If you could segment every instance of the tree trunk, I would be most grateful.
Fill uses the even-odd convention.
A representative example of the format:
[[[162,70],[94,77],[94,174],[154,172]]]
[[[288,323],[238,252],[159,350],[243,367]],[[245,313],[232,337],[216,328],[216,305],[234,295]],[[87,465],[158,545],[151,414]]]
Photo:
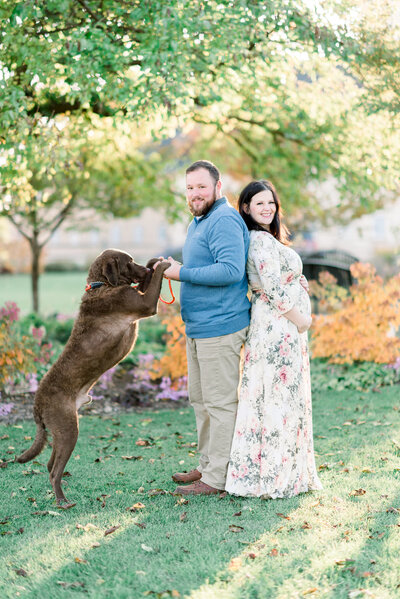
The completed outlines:
[[[31,272],[31,278],[32,300],[33,311],[37,313],[39,312],[39,293],[38,289],[40,272],[39,271],[39,264],[40,256],[42,249],[38,242],[38,235],[36,231],[30,241],[32,255]]]

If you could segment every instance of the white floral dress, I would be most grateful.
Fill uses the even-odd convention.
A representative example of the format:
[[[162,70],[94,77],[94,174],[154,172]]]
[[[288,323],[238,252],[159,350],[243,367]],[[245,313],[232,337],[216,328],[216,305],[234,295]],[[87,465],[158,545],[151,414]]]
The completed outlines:
[[[282,244],[267,232],[251,231],[247,271],[252,297],[251,321],[245,346],[244,363],[237,417],[226,484],[226,491],[241,496],[261,496],[275,498],[288,498],[307,491],[322,488],[316,470],[313,445],[311,395],[307,333],[299,334],[297,327],[283,315],[294,306],[309,314],[311,309],[308,295],[299,282],[302,271],[302,263],[299,255],[292,249]]]

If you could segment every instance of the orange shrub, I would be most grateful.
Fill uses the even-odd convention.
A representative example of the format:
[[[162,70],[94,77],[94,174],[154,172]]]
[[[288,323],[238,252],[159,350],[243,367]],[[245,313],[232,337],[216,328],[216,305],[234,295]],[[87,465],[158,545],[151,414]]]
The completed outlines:
[[[14,322],[18,319],[19,309],[14,302],[7,302],[4,308],[0,308],[0,346],[2,349],[0,356],[0,388],[3,388],[5,384],[8,380],[15,380],[19,377],[33,371],[36,371],[34,363],[35,356],[31,341],[28,337],[20,335],[14,324]]]
[[[151,374],[151,378],[169,377],[173,381],[177,380],[187,375],[186,341],[185,338],[185,327],[180,314],[170,309],[162,320],[162,323],[167,325],[167,331],[166,336],[167,348],[166,352],[162,358],[154,363]]]
[[[315,316],[312,331],[312,356],[327,358],[333,363],[351,364],[355,361],[366,361],[380,363],[393,363],[400,354],[400,338],[396,335],[400,326],[400,274],[385,282],[377,275],[374,267],[369,264],[355,263],[350,268],[352,275],[357,281],[346,294],[336,289],[332,275],[323,274],[318,283],[313,285],[313,291],[324,304],[327,314]]]

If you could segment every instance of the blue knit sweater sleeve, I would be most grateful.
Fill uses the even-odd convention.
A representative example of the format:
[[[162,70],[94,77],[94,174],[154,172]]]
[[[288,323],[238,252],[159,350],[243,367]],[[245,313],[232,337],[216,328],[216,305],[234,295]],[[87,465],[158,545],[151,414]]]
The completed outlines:
[[[189,267],[183,266],[180,271],[180,280],[194,284],[213,286],[219,286],[230,285],[241,281],[245,273],[246,257],[246,250],[242,227],[235,217],[227,215],[218,219],[208,231],[208,242],[211,253],[214,259],[214,263],[209,265],[198,267]]]

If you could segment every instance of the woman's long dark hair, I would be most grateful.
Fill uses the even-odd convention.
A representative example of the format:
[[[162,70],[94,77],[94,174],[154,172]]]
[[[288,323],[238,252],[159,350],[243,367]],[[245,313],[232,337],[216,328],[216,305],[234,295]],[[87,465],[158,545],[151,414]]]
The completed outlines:
[[[267,230],[257,223],[255,221],[250,215],[245,212],[244,208],[245,206],[249,207],[253,196],[263,191],[271,191],[276,208],[276,210],[274,218],[270,225],[269,232],[279,241],[284,244],[288,244],[289,240],[289,232],[286,226],[281,222],[282,216],[282,211],[280,201],[274,185],[269,180],[257,180],[249,183],[240,193],[238,205],[239,212],[246,224],[249,230],[256,230],[263,231]]]

